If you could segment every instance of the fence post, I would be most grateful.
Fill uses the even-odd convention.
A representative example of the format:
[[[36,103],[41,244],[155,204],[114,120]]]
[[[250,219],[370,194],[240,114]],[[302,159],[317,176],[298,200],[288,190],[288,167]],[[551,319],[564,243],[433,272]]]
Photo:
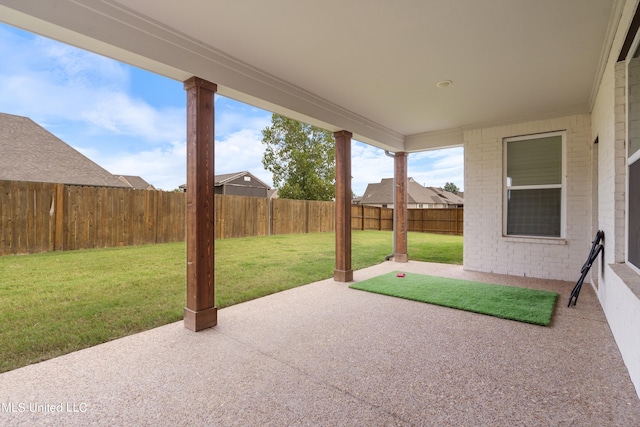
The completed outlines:
[[[159,203],[160,191],[156,190],[149,190],[150,194],[153,194],[154,211],[153,214],[152,219],[154,222],[154,240],[157,245],[158,239],[159,232],[158,230],[160,221],[159,220]]]
[[[270,236],[273,235],[273,207],[274,201],[271,197],[269,200],[269,210],[268,214],[269,228],[269,234]]]
[[[65,190],[65,184],[55,184],[54,207],[55,223],[54,240],[54,251],[64,251],[64,238],[63,234],[64,228],[64,222]]]
[[[309,214],[310,203],[309,201],[305,201],[304,205],[305,211],[305,234],[307,234],[309,233],[309,229],[310,213]]]

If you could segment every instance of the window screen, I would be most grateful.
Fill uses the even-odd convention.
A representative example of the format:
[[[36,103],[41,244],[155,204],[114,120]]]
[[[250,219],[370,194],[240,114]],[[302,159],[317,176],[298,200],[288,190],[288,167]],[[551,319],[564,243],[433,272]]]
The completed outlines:
[[[561,189],[533,189],[531,190],[512,190],[508,191],[508,204],[507,235],[546,236],[560,236],[561,228],[560,218],[561,216]]]
[[[563,133],[554,133],[543,135],[533,136],[529,138],[522,137],[505,140],[506,159],[506,193],[506,235],[561,237],[562,233],[563,164]]]
[[[507,176],[510,186],[524,186],[554,184],[560,184],[562,180],[562,139],[560,135],[553,137],[509,142],[507,153]]]

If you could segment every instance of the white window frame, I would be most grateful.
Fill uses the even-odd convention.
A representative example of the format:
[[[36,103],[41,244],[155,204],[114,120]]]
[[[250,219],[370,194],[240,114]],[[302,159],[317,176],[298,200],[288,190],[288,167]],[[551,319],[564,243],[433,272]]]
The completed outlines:
[[[629,144],[626,144],[625,163],[625,185],[625,228],[624,232],[625,240],[625,264],[640,275],[640,269],[629,261],[629,197],[630,191],[629,186],[630,166],[636,162],[640,161],[640,148],[629,157]],[[625,89],[625,131],[626,141],[630,141],[629,134],[630,123],[629,112],[629,73],[628,66],[635,53],[640,47],[640,31],[638,31],[630,48],[626,58]]]
[[[566,135],[566,130],[556,131],[503,138],[503,175],[502,179],[503,185],[503,237],[514,238],[541,239],[546,239],[561,240],[566,238]],[[561,152],[561,184],[545,185],[513,186],[509,185],[507,178],[507,148],[508,142],[545,138],[556,136],[561,136],[561,141],[562,145]],[[511,235],[507,234],[508,202],[508,190],[515,190],[542,189],[550,189],[553,188],[560,188],[561,192],[560,232],[560,236],[541,236]]]
[[[631,157],[627,157],[625,184],[626,197],[625,198],[625,264],[635,271],[636,273],[640,274],[640,268],[636,267],[634,264],[629,261],[629,203],[629,184],[630,166],[635,163],[640,161],[640,148]],[[628,146],[626,155],[628,156]]]

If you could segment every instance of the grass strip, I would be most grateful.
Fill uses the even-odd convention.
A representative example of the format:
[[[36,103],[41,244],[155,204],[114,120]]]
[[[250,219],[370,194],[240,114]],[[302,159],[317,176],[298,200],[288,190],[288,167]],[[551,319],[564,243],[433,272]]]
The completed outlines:
[[[405,273],[405,277],[398,277],[396,271],[350,285],[350,288],[427,303],[483,314],[501,318],[539,325],[546,326],[550,323],[558,293],[533,289],[491,284],[410,273]]]

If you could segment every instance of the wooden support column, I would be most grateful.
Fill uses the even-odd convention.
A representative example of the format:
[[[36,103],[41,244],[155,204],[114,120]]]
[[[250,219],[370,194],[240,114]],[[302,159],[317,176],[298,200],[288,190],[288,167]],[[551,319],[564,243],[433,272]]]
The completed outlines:
[[[396,226],[395,241],[395,246],[394,261],[399,262],[408,262],[407,238],[408,224],[408,215],[407,210],[408,204],[407,185],[408,181],[407,168],[407,160],[408,156],[406,152],[396,152],[394,159],[395,166],[396,200],[396,206],[394,206],[394,213]]]
[[[215,231],[214,212],[214,95],[217,90],[217,85],[196,77],[192,77],[183,83],[187,94],[187,205],[186,209],[187,231],[187,300],[184,312],[184,326],[190,330],[198,331],[215,326],[217,322],[217,309],[214,303],[214,235]]]
[[[352,259],[351,220],[351,141],[352,133],[343,130],[334,133],[335,142],[336,144],[335,151],[336,173],[335,187],[336,191],[335,197],[336,261],[336,267],[334,271],[334,280],[341,282],[349,282],[353,280]]]

